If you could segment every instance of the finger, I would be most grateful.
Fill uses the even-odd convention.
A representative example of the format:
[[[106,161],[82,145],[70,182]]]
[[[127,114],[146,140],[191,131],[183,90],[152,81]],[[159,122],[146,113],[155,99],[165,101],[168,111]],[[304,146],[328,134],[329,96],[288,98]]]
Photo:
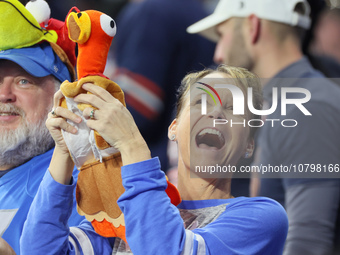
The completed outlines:
[[[99,86],[95,85],[91,83],[84,83],[82,86],[82,88],[91,93],[96,95],[106,102],[111,102],[109,101],[113,99],[111,98],[114,98],[107,90]]]
[[[74,99],[74,100],[77,104],[78,103],[88,104],[91,105],[96,108],[100,108],[104,107],[105,103],[105,101],[100,98],[96,95],[92,94],[85,94],[84,93],[77,95]]]
[[[57,116],[51,113],[53,112],[49,112],[48,114],[48,118],[55,118]],[[53,110],[54,110],[54,109],[53,108]]]
[[[85,108],[83,112],[83,117],[86,119],[96,119],[97,115],[99,110],[97,110],[91,107],[87,107],[89,108]]]
[[[64,99],[64,96],[61,91],[62,90],[58,90],[54,95],[54,105],[53,107],[55,108],[59,106],[60,106],[60,102],[63,97]]]
[[[105,101],[97,96],[98,95],[90,94],[78,94],[74,99],[75,102],[80,103],[89,104],[98,109],[103,109],[106,104],[109,103],[113,105],[115,107],[124,107],[122,103],[117,99],[112,96],[111,97],[110,101]]]
[[[54,117],[61,117],[65,119],[70,120],[76,123],[80,123],[82,121],[81,117],[67,109],[62,107],[55,107],[57,108],[53,109],[55,115],[54,116],[51,111],[51,115]]]
[[[86,125],[91,129],[95,130],[98,128],[97,124],[98,126],[98,122],[96,120],[90,119],[88,121],[87,119]]]
[[[59,117],[55,118],[51,118],[47,119],[46,124],[47,127],[52,127],[57,129],[61,129],[65,131],[70,133],[75,134],[78,132],[77,128],[69,123],[63,118]]]
[[[51,115],[48,117],[57,117],[57,115],[55,111],[55,108],[53,108],[50,113]]]

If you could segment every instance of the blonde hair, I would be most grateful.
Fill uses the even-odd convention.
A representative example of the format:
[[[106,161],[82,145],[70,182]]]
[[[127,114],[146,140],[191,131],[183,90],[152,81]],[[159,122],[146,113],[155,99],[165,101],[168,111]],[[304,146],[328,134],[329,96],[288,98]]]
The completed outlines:
[[[212,73],[224,73],[236,80],[236,85],[242,89],[247,94],[247,88],[253,88],[253,104],[254,108],[259,110],[262,109],[263,101],[261,89],[261,84],[260,80],[256,75],[244,68],[239,67],[235,67],[222,64],[215,69],[211,69],[209,68],[202,71],[190,73],[184,77],[178,90],[176,118],[178,118],[181,112],[186,96],[190,89],[191,85],[195,84],[199,80]],[[248,117],[250,119],[261,119],[261,116],[253,114],[249,112]],[[250,137],[253,137],[256,130],[256,128],[251,128]]]

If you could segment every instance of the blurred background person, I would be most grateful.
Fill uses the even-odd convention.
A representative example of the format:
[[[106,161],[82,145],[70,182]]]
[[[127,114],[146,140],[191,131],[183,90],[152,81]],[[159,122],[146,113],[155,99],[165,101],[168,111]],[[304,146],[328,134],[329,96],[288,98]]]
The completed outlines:
[[[314,54],[323,55],[333,58],[340,63],[340,9],[336,8],[330,9],[328,6],[321,14],[316,26],[314,34],[314,38],[313,42],[311,46],[311,50]]]
[[[340,77],[340,63],[335,57],[315,49],[315,45],[320,41],[320,22],[322,22],[324,15],[328,13],[331,9],[336,7],[332,7],[331,3],[323,0],[308,0],[309,5],[310,3],[311,11],[310,15],[311,19],[311,25],[309,29],[305,33],[305,37],[302,44],[302,49],[303,53],[307,56],[312,66],[316,69],[322,72],[326,77],[331,78],[336,78]],[[340,79],[332,79],[332,81],[340,85]],[[322,32],[323,36],[329,37],[327,36],[334,37],[328,33]],[[330,41],[330,39],[326,38],[322,38],[321,41]],[[322,29],[330,30],[327,28],[323,27]]]
[[[273,127],[265,124],[261,129],[257,139],[258,145],[256,152],[256,165],[273,166],[287,166],[293,164],[318,164],[327,165],[340,163],[340,106],[338,102],[340,97],[340,90],[337,85],[329,81],[318,71],[313,68],[308,59],[303,55],[302,46],[304,34],[310,27],[310,7],[306,1],[302,0],[281,1],[277,0],[221,0],[212,15],[191,26],[188,31],[192,33],[198,33],[217,42],[214,58],[215,62],[245,67],[256,73],[259,77],[267,79],[263,88],[265,103],[268,109],[272,104],[272,88],[289,87],[302,87],[310,91],[312,97],[305,106],[313,116],[304,116],[296,106],[289,107],[285,116],[281,115],[280,109],[266,117],[272,119],[295,119],[299,124],[293,128],[286,128],[279,124]],[[307,174],[305,178],[261,179],[260,192],[253,194],[270,197],[275,199],[286,207],[290,224],[284,254],[327,254],[334,252],[335,242],[338,233],[337,226],[340,198],[340,179],[325,179],[309,178]]]

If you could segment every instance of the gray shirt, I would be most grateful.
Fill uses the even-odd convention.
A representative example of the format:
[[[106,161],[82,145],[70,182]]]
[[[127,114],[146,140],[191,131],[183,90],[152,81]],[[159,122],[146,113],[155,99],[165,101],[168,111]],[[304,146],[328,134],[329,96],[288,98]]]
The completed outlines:
[[[273,87],[277,87],[279,92],[282,87],[297,88],[306,88],[311,94],[311,99],[303,105],[313,116],[305,116],[300,109],[293,105],[287,105],[287,116],[281,116],[281,98],[279,93],[278,110],[266,117],[272,119],[294,119],[298,123],[296,127],[284,127],[276,122],[274,127],[265,124],[261,129],[258,138],[257,144],[260,151],[258,165],[284,166],[301,167],[304,171],[299,175],[289,175],[278,172],[275,176],[282,179],[261,179],[261,195],[277,198],[284,197],[284,204],[287,212],[290,225],[284,254],[329,254],[333,248],[336,229],[336,222],[339,205],[340,184],[339,179],[327,179],[323,177],[339,177],[340,173],[326,174],[321,176],[313,175],[310,170],[306,169],[307,165],[315,167],[320,166],[328,170],[330,165],[340,164],[340,87],[328,80],[319,72],[312,68],[307,58],[303,58],[278,73],[263,89],[265,103],[271,107]],[[289,98],[298,98],[301,94],[289,94]]]

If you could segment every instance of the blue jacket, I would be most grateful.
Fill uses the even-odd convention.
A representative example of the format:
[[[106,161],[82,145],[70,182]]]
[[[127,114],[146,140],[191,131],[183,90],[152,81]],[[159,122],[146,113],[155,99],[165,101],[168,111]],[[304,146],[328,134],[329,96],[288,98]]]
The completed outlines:
[[[288,228],[288,223],[286,213],[280,204],[268,198],[247,198],[243,197],[228,199],[189,201],[183,201],[177,208],[171,204],[169,199],[165,192],[166,184],[165,174],[160,170],[160,165],[157,157],[149,160],[122,167],[123,184],[126,191],[119,199],[118,203],[124,214],[126,225],[126,235],[129,246],[125,245],[123,241],[118,238],[105,238],[96,234],[89,222],[83,221],[79,227],[68,229],[67,220],[70,214],[73,190],[75,185],[62,185],[54,181],[48,171],[45,176],[38,193],[33,203],[25,225],[21,242],[21,247],[25,254],[125,254],[133,251],[134,254],[267,254],[282,254]]]
[[[21,233],[31,204],[46,171],[47,170],[52,156],[53,150],[49,150],[49,151],[33,158],[27,162],[13,169],[2,177],[0,179],[0,235],[5,241],[9,243],[16,253],[16,254],[20,254],[19,243]],[[78,215],[76,209],[74,209],[71,215],[69,222],[70,226],[78,225],[84,218]],[[79,170],[75,168],[73,175],[76,181]],[[73,208],[76,208],[76,204],[74,200]],[[72,206],[70,208],[72,211]]]

